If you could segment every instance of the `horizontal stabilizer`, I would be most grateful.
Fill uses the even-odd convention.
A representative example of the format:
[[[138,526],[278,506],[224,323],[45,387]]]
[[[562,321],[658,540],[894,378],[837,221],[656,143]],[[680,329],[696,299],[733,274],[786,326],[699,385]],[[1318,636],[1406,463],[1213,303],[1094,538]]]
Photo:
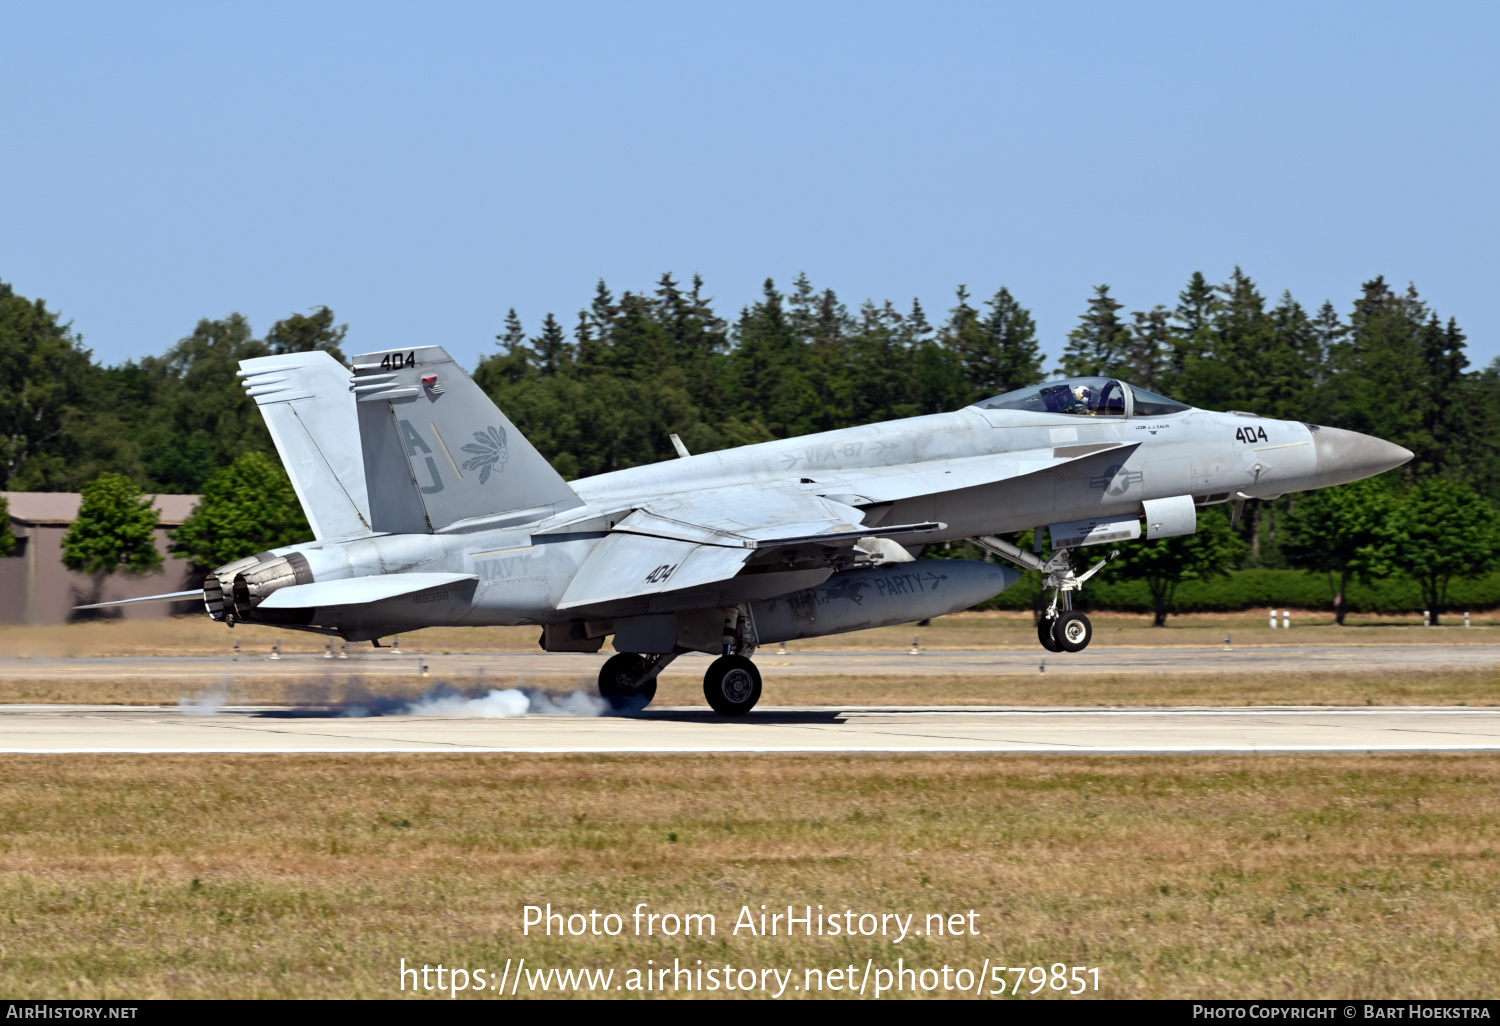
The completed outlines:
[[[203,589],[194,589],[187,591],[151,596],[110,601],[72,607],[76,610],[100,608],[155,601],[182,600],[190,598],[203,598]]]
[[[256,608],[273,609],[299,609],[367,604],[467,581],[478,581],[477,575],[454,573],[406,573],[368,576],[285,587],[272,593]]]

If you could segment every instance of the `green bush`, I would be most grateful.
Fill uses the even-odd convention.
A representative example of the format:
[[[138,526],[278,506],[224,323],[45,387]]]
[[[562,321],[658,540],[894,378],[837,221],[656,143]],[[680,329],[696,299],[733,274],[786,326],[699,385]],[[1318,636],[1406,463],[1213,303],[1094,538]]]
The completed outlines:
[[[1176,613],[1237,611],[1263,607],[1327,610],[1331,615],[1334,590],[1327,576],[1293,570],[1233,570],[1227,578],[1183,581],[1174,597]],[[1345,596],[1351,612],[1367,613],[1417,613],[1424,609],[1421,586],[1412,579],[1391,577],[1364,584],[1352,581]],[[1152,610],[1151,594],[1145,582],[1113,580],[1107,567],[1075,597],[1075,605],[1083,609],[1137,612],[1148,615]],[[1449,608],[1478,610],[1500,607],[1500,572],[1477,578],[1454,580],[1450,587]],[[1019,610],[1030,609],[1041,594],[1040,575],[1028,572],[1016,586],[976,608]]]

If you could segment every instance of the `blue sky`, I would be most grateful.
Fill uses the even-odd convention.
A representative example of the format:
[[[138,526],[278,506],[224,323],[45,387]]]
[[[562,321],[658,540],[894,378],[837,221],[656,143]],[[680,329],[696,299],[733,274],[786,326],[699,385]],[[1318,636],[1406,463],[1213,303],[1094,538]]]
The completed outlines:
[[[327,303],[351,326],[348,351],[440,343],[469,365],[490,348],[511,305],[532,330],[549,309],[571,322],[601,276],[616,290],[649,288],[661,272],[702,273],[723,314],[753,299],[767,275],[785,283],[801,270],[848,301],[919,298],[936,319],[960,282],[984,297],[1004,283],[1035,312],[1046,348],[1055,355],[1095,284],[1108,283],[1131,310],[1171,301],[1194,269],[1220,281],[1239,263],[1273,296],[1286,288],[1310,307],[1331,298],[1344,312],[1367,277],[1409,282],[1468,332],[1476,365],[1500,354],[1497,290],[1497,4],[1116,4],[804,3],[148,4],[5,3],[0,72],[0,278],[62,310],[106,363],[162,351],[203,317],[242,311],[259,331],[289,312]]]

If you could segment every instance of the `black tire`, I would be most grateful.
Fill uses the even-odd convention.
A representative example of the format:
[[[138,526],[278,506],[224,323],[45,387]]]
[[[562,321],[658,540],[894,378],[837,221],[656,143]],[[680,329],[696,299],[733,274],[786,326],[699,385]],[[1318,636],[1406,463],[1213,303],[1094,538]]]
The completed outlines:
[[[608,659],[601,668],[598,679],[599,694],[615,712],[637,712],[643,710],[654,698],[657,686],[655,678],[642,685],[641,680],[647,670],[647,662],[643,656],[633,653],[619,653]]]
[[[1038,624],[1038,637],[1040,642],[1045,649],[1052,652],[1060,652],[1064,650],[1053,636],[1053,629],[1057,622],[1057,617],[1043,616]]]
[[[1092,638],[1092,626],[1088,617],[1080,611],[1070,610],[1060,615],[1053,628],[1053,638],[1062,651],[1072,653],[1080,652],[1088,646]]]
[[[757,704],[762,692],[761,674],[751,660],[742,656],[730,655],[721,657],[711,664],[704,678],[704,694],[710,706],[719,714],[725,716],[744,716]]]

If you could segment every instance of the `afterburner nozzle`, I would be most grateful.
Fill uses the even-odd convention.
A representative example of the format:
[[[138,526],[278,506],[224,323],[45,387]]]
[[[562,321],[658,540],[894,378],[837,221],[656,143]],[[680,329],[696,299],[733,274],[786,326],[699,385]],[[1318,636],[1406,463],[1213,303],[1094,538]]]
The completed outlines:
[[[1317,487],[1326,487],[1369,478],[1404,464],[1412,459],[1414,454],[1403,447],[1366,434],[1340,429],[1324,427],[1312,427],[1312,433],[1317,459]]]

